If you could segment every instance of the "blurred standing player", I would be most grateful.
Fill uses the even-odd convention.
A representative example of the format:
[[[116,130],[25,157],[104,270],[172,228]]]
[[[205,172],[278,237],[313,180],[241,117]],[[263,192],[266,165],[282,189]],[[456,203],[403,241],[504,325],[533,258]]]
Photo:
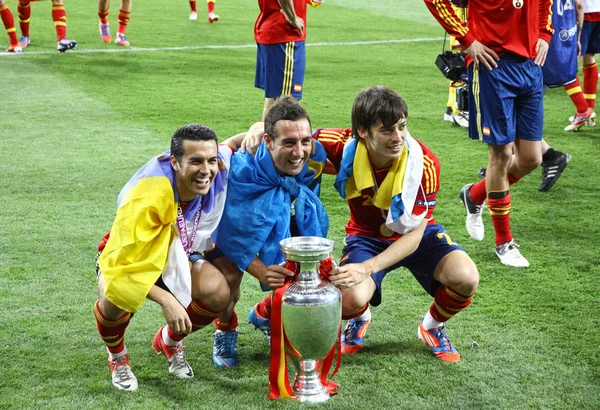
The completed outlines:
[[[328,154],[338,172],[335,186],[341,196],[347,200],[350,211],[350,219],[346,226],[346,239],[339,268],[333,269],[330,280],[342,290],[342,314],[344,319],[349,319],[342,338],[342,353],[349,354],[357,353],[364,346],[364,337],[371,318],[369,305],[378,306],[382,300],[382,281],[388,273],[400,267],[406,267],[434,300],[419,325],[417,335],[432,351],[435,357],[446,362],[457,362],[461,357],[446,336],[444,323],[470,304],[479,281],[479,273],[474,263],[464,251],[435,220],[433,214],[440,185],[440,162],[430,149],[410,135],[407,129],[407,103],[394,91],[385,87],[372,87],[361,91],[355,100],[352,110],[352,142],[337,145],[338,155],[329,147]],[[322,133],[327,140],[332,133]]]
[[[552,8],[552,22],[555,31],[551,40],[546,63],[542,67],[544,82],[545,87],[563,87],[577,108],[577,112],[582,113],[586,121],[595,116],[592,109],[588,107],[581,88],[577,74],[577,59],[580,52],[580,44],[579,39],[583,22],[583,8],[580,0],[554,0]],[[556,182],[566,167],[571,158],[570,154],[556,151],[542,138],[542,182],[538,190],[546,193]],[[564,131],[577,131],[585,122],[573,121]]]
[[[595,54],[600,53],[600,0],[581,0],[583,7],[584,17],[583,26],[581,30],[580,36],[583,78],[583,94],[588,107],[585,111],[582,103],[576,104],[577,108],[577,112],[574,117],[569,118],[570,123],[565,129],[565,131],[577,131],[584,125],[595,126],[595,119],[596,115],[594,111],[597,90],[598,78],[598,70],[595,58]]]
[[[465,81],[460,80],[458,81],[450,81],[446,110],[444,116],[444,121],[450,122],[464,128],[468,128],[469,124],[467,111],[462,111],[456,107],[457,97],[457,90],[465,84]],[[466,22],[467,16],[467,10],[466,1],[454,1],[454,9],[458,17],[464,22]],[[462,45],[458,42],[454,36],[450,36],[450,43],[452,51],[456,53],[461,53],[463,49]]]
[[[129,22],[132,8],[132,0],[120,0],[120,6],[118,16],[118,26],[117,35],[115,39],[115,44],[121,45],[127,48],[130,44],[125,35],[126,30]],[[99,30],[101,39],[106,43],[110,43],[112,40],[112,36],[110,33],[109,22],[108,18],[110,5],[110,0],[99,0],[98,4]]]
[[[543,95],[543,79],[541,67],[545,62],[550,40],[554,31],[551,22],[551,0],[500,0],[492,3],[482,0],[469,0],[467,24],[462,23],[452,9],[450,0],[424,0],[430,11],[450,35],[454,35],[463,46],[466,52],[470,87],[469,102],[469,137],[488,143],[488,164],[486,177],[480,182],[466,185],[461,189],[460,196],[467,211],[466,227],[469,234],[474,240],[482,241],[484,236],[484,227],[481,215],[483,204],[487,201],[496,235],[495,253],[503,264],[515,267],[527,267],[530,263],[521,254],[510,230],[510,216],[511,200],[509,187],[537,168],[542,161]]]
[[[243,133],[231,138],[221,145],[217,145],[217,137],[211,129],[198,124],[190,124],[177,129],[171,138],[171,150],[153,158],[138,171],[123,188],[119,196],[117,214],[111,230],[99,247],[97,266],[99,299],[93,308],[99,334],[106,345],[113,384],[118,389],[132,391],[137,389],[138,382],[130,367],[127,349],[124,343],[125,332],[134,313],[149,299],[160,305],[167,325],[160,328],[155,335],[152,344],[154,350],[167,356],[168,372],[179,378],[191,378],[194,374],[185,357],[182,345],[183,338],[211,323],[227,305],[231,291],[223,274],[211,264],[205,261],[201,252],[212,248],[212,234],[221,217],[226,196],[228,168],[233,151],[239,147]]]
[[[6,5],[6,0],[0,0],[0,17],[2,20],[8,35],[10,43],[8,48],[4,51],[15,53],[20,53],[22,50],[17,37],[14,21],[14,17],[7,4]]]
[[[57,49],[58,52],[64,52],[77,46],[77,40],[70,40],[66,37],[67,31],[67,23],[66,12],[62,0],[52,0],[52,19],[53,19],[58,40]],[[29,29],[31,10],[30,0],[19,0],[17,11],[18,11],[20,27],[22,36],[19,41],[20,45],[24,50],[30,43],[30,36]]]
[[[207,0],[208,16],[208,23],[218,22],[219,16],[214,13],[215,0]],[[198,17],[196,4],[196,0],[189,0],[190,9],[191,9],[189,20],[197,20]]]
[[[302,98],[305,64],[306,10],[308,3],[315,7],[321,4],[323,0],[258,0],[260,12],[254,27],[254,34],[257,45],[257,57],[255,81],[255,87],[264,90],[265,99],[262,119],[264,120],[269,109],[276,99],[283,95],[291,95],[298,100]]]

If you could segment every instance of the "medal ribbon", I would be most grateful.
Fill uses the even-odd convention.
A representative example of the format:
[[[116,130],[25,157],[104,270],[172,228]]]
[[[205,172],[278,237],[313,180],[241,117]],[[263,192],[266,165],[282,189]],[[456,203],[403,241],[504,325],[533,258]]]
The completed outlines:
[[[196,236],[200,218],[201,212],[202,202],[201,202],[195,215],[194,220],[193,230],[190,238],[188,237],[187,226],[183,213],[182,209],[180,205],[178,206],[177,219],[177,224],[180,234],[181,241],[185,252],[189,256],[191,252],[191,248],[194,242]]]

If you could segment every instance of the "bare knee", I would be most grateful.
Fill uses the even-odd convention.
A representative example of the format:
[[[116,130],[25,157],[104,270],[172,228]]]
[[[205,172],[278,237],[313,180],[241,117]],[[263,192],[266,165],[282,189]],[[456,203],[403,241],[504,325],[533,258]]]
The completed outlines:
[[[126,312],[119,308],[111,302],[103,295],[101,295],[98,300],[98,307],[101,313],[106,319],[111,320],[115,320],[122,316]]]
[[[200,263],[196,262],[192,267],[192,299],[198,301],[216,311],[220,311],[226,308],[229,302],[231,294],[229,285],[223,274],[211,264],[207,262]]]

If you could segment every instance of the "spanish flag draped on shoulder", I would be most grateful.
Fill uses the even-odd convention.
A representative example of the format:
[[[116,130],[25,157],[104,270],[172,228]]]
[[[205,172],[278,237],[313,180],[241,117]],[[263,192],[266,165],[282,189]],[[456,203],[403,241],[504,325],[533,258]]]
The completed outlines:
[[[373,198],[373,205],[380,209],[388,210],[386,224],[388,228],[400,234],[405,234],[413,230],[421,223],[427,212],[417,216],[412,215],[416,198],[420,190],[422,190],[421,181],[423,174],[423,150],[417,141],[408,134],[402,155],[394,160],[386,177]],[[344,148],[340,168],[334,185],[342,198],[351,199],[360,195],[362,190],[375,186],[372,170],[364,140],[350,139]]]
[[[181,242],[176,224],[179,200],[175,179],[175,174],[170,162],[170,152],[166,151],[160,155],[153,158],[138,171],[124,187],[118,197],[116,217],[110,232],[110,237],[99,259],[99,266],[105,281],[105,296],[115,305],[128,312],[135,312],[142,306],[149,291],[160,276],[177,299],[186,307],[191,301],[191,280],[187,255]],[[227,176],[231,154],[230,148],[219,147],[219,160],[228,164],[220,168],[208,194],[189,202],[183,213],[188,232],[193,229],[195,216],[201,207],[200,217],[195,242],[189,246],[191,251],[200,251],[212,248],[211,235],[219,221],[225,199]]]

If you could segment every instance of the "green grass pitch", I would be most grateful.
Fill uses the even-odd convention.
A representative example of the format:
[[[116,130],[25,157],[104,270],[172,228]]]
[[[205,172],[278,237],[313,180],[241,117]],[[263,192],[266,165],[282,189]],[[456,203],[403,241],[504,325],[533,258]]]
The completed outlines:
[[[151,339],[163,320],[159,306],[147,302],[133,320],[126,336],[132,367],[141,385],[136,393],[119,392],[112,387],[104,350],[91,311],[97,295],[93,267],[96,245],[112,224],[118,192],[131,175],[150,157],[168,148],[171,132],[184,123],[199,122],[215,129],[220,140],[246,129],[262,115],[263,93],[253,87],[255,52],[252,29],[258,10],[255,0],[217,0],[218,24],[206,24],[204,2],[198,1],[199,21],[188,21],[188,1],[134,2],[128,32],[129,50],[101,42],[98,33],[97,7],[94,1],[65,0],[69,36],[80,43],[75,51],[57,55],[49,1],[32,3],[31,44],[21,55],[0,54],[0,409],[138,408],[241,409],[298,408],[298,403],[267,400],[268,347],[265,339],[244,321],[249,310],[263,295],[253,277],[244,278],[242,298],[238,306],[240,367],[227,371],[216,369],[211,362],[212,329],[205,329],[185,340],[187,357],[197,376],[189,381],[176,380],[167,373],[166,361],[151,350]],[[477,170],[488,162],[484,144],[468,140],[465,131],[442,121],[448,85],[433,63],[442,46],[443,32],[419,0],[326,0],[324,6],[309,10],[306,77],[303,101],[315,126],[348,127],[352,101],[362,87],[380,84],[395,88],[408,101],[410,133],[430,146],[442,161],[442,178],[436,217],[477,263],[482,280],[472,305],[448,323],[448,334],[464,359],[453,366],[437,361],[416,338],[417,325],[431,301],[407,270],[397,270],[384,281],[383,305],[375,309],[364,352],[344,359],[336,380],[340,383],[339,394],[320,407],[330,409],[384,409],[600,408],[600,267],[599,176],[600,126],[569,134],[562,131],[574,109],[563,89],[550,90],[545,97],[545,137],[553,147],[574,156],[559,182],[547,193],[538,193],[542,170],[537,170],[513,188],[512,226],[516,239],[532,267],[518,270],[502,266],[494,254],[491,221],[485,213],[487,236],[483,242],[470,241],[464,227],[464,210],[457,196],[461,186],[477,179]],[[322,198],[330,215],[331,235],[339,258],[348,213],[345,203],[334,194],[331,177],[326,178]],[[114,35],[119,1],[113,0],[110,19]],[[8,47],[7,36],[0,34],[0,47]],[[16,0],[7,1],[16,18]]]

